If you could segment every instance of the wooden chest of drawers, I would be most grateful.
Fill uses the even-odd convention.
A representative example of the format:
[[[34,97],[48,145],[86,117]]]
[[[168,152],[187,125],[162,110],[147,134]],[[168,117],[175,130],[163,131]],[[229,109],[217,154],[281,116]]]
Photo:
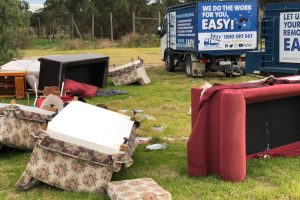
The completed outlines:
[[[24,71],[1,71],[0,69],[0,97],[10,97],[23,98],[25,97],[26,85],[26,81],[25,77],[27,73]]]

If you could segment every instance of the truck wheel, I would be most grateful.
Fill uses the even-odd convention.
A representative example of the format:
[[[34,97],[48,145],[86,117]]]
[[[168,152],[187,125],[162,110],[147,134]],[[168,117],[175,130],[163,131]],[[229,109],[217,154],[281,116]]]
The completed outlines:
[[[225,72],[225,76],[228,78],[232,78],[232,73],[230,72]]]
[[[188,54],[185,58],[185,71],[187,76],[190,77],[192,76],[192,62],[190,54],[189,56]]]
[[[165,63],[166,71],[170,72],[174,72],[175,68],[174,62],[174,58],[171,52],[166,52]]]

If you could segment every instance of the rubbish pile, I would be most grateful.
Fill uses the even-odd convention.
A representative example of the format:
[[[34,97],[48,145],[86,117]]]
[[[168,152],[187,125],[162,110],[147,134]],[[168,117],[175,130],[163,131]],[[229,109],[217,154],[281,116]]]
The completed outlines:
[[[171,199],[171,194],[160,187],[151,179],[141,179],[116,182],[111,182],[112,174],[120,171],[122,166],[129,167],[134,163],[132,157],[138,144],[136,131],[140,124],[135,115],[144,112],[140,110],[134,110],[131,116],[111,111],[103,104],[91,105],[87,103],[84,98],[92,98],[96,96],[107,96],[119,94],[128,94],[128,92],[116,89],[110,90],[104,90],[98,88],[106,86],[108,66],[108,56],[86,55],[50,56],[36,60],[25,60],[13,61],[1,67],[0,76],[5,76],[1,81],[6,80],[1,84],[6,85],[9,90],[1,92],[0,97],[16,97],[19,88],[24,94],[27,83],[32,89],[27,91],[28,102],[29,106],[29,95],[33,93],[35,98],[33,107],[16,104],[14,99],[11,104],[0,104],[0,150],[2,145],[15,148],[32,150],[31,156],[23,173],[15,185],[18,190],[28,190],[37,186],[42,182],[52,186],[71,191],[93,192],[102,196],[106,191],[112,200],[116,196],[120,196],[120,199],[132,199],[128,197],[124,197],[122,192],[115,189],[121,184],[129,184],[133,182],[139,182],[149,187],[146,193],[138,193],[139,187],[133,185],[132,190],[136,192],[137,199],[154,198],[164,196],[164,199]],[[114,85],[122,85],[137,82],[144,86],[151,82],[143,66],[143,60],[139,60],[111,70]],[[20,77],[10,77],[8,82],[5,73],[8,71],[23,71],[26,76],[26,80]],[[143,115],[142,119],[155,120],[152,115]],[[9,88],[13,81],[17,84]],[[14,79],[18,80],[22,84],[18,84]]]

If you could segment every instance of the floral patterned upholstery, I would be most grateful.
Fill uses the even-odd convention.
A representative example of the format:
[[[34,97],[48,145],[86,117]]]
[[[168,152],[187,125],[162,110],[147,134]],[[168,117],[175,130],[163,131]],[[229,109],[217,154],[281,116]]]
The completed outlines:
[[[42,114],[37,112],[32,112],[23,110],[19,107],[15,105],[9,105],[0,109],[0,144],[11,147],[22,149],[33,149],[34,145],[35,145],[36,139],[32,138],[29,133],[39,130],[44,130],[47,128],[47,124],[53,117],[53,115]]]
[[[118,172],[122,166],[129,167],[133,162],[130,155],[132,154],[136,146],[136,142],[129,141],[128,145],[130,150],[124,154],[108,155],[89,149],[79,146],[48,137],[48,135],[43,131],[32,133],[32,137],[36,138],[37,141],[32,153],[30,160],[23,174],[16,184],[17,189],[22,190],[27,190],[37,185],[40,181],[66,190],[75,191],[94,192],[101,195],[105,192],[105,188],[107,184],[111,179],[113,172]],[[130,135],[135,135],[134,129]],[[134,138],[136,136],[130,136]]]
[[[172,198],[170,193],[159,186],[153,179],[149,178],[140,178],[142,179],[138,179],[119,181],[113,181],[107,184],[106,191],[107,189],[107,193],[111,200],[171,200]]]
[[[146,85],[150,83],[151,81],[146,72],[144,68],[143,62],[142,60],[138,60],[130,64],[128,64],[111,69],[110,68],[109,74],[112,78],[113,83],[118,86],[122,85],[126,85],[137,82],[141,85]]]

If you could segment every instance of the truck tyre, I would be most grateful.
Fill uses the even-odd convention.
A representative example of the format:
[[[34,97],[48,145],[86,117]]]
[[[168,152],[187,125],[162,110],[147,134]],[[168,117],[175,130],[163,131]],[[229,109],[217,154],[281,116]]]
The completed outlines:
[[[230,72],[225,72],[225,76],[228,78],[232,78],[232,73]]]
[[[185,70],[187,77],[191,77],[192,75],[192,62],[190,54],[189,56],[188,54],[185,58]]]
[[[174,58],[172,53],[168,51],[167,53],[166,51],[165,62],[166,71],[170,72],[174,72],[175,68],[174,62]]]

